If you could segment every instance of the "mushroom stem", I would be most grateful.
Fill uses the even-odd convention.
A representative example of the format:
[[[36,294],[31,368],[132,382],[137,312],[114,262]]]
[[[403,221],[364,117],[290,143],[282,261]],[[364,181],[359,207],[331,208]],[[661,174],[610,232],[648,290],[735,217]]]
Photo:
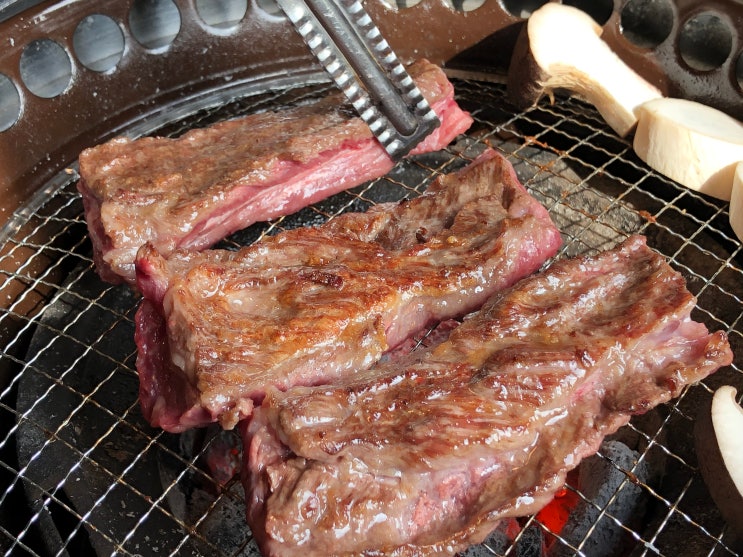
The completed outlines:
[[[639,119],[634,141],[634,149],[638,156],[657,171],[687,187],[724,200],[730,200],[732,191],[735,168],[743,158],[743,124],[721,111],[697,102],[685,99],[663,98],[647,102],[636,111]]]
[[[731,197],[729,215],[730,223],[735,233],[740,240],[743,241],[743,161],[737,164],[733,180],[733,185],[731,193]]]
[[[601,38],[602,29],[589,15],[577,8],[557,3],[548,3],[531,14],[515,45],[508,74],[508,90],[511,100],[522,109],[534,104],[544,95],[552,96],[555,89],[566,89],[578,95],[594,105],[610,127],[623,138],[635,128],[637,120],[634,112],[637,107],[649,100],[662,97],[661,92],[624,63]]]

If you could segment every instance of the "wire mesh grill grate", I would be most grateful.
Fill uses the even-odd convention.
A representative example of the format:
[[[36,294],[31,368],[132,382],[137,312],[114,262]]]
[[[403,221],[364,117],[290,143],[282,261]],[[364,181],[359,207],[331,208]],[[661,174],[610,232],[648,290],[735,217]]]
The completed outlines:
[[[22,209],[16,228],[0,249],[0,343],[0,549],[6,555],[258,555],[243,518],[244,496],[237,478],[217,477],[207,461],[213,448],[238,452],[235,436],[210,430],[173,435],[150,429],[139,414],[132,320],[139,299],[127,288],[104,285],[95,276],[80,199],[74,188],[76,173],[72,169],[40,206]],[[433,177],[464,165],[486,144],[505,152],[528,190],[547,207],[564,237],[560,258],[609,248],[632,233],[641,233],[683,273],[699,302],[694,317],[712,329],[727,330],[737,363],[684,392],[680,398],[625,427],[620,434],[640,448],[628,466],[604,450],[595,458],[621,473],[616,486],[601,504],[571,483],[565,489],[595,511],[592,526],[576,538],[534,517],[526,518],[505,545],[493,539],[467,553],[474,555],[526,555],[532,535],[555,555],[594,554],[605,530],[619,530],[625,542],[619,555],[736,555],[736,549],[705,489],[697,469],[691,434],[697,406],[721,383],[733,384],[743,391],[741,360],[743,353],[743,250],[729,227],[728,205],[691,192],[647,169],[634,155],[630,144],[607,129],[594,110],[577,101],[564,99],[519,113],[507,105],[502,86],[463,80],[455,82],[460,104],[475,116],[474,128],[448,150],[403,161],[385,177],[340,194],[277,221],[252,226],[224,241],[224,247],[237,247],[284,229],[320,223],[344,211],[360,211],[382,201],[394,201],[421,193]],[[162,135],[178,135],[188,129],[240,114],[299,102],[320,92],[323,86],[248,97],[155,130]],[[642,524],[630,523],[614,505],[631,489],[643,493],[647,515]],[[644,468],[659,463],[665,471],[660,481],[642,480]]]

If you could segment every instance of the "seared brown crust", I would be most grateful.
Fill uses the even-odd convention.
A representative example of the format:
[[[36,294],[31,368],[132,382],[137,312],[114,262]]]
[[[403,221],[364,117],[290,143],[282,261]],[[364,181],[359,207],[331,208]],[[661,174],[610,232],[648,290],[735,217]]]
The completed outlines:
[[[637,236],[616,249],[593,257],[560,262],[498,294],[439,345],[411,355],[405,360],[377,366],[324,388],[295,388],[285,393],[271,391],[246,430],[247,460],[244,477],[250,498],[248,520],[266,555],[322,555],[331,546],[335,555],[449,555],[481,539],[504,517],[522,516],[538,511],[564,483],[567,472],[598,448],[604,437],[629,421],[632,414],[641,413],[680,394],[682,389],[733,360],[724,332],[712,333],[688,317],[695,303],[681,276]]]
[[[233,232],[257,221],[263,221],[291,213],[330,195],[385,174],[393,167],[393,162],[365,124],[345,101],[341,93],[332,93],[326,97],[307,104],[281,111],[253,114],[190,131],[178,138],[147,137],[138,139],[118,138],[82,152],[79,159],[81,179],[77,186],[83,196],[97,270],[105,281],[134,283],[134,259],[138,249],[149,241],[160,253],[167,254],[178,248],[204,249]],[[453,98],[453,87],[439,67],[422,60],[410,65],[409,72],[439,117],[442,124],[420,143],[411,154],[441,149],[470,126],[472,119],[458,107]]]
[[[479,307],[493,291],[503,288],[536,270],[560,246],[560,235],[546,211],[519,183],[510,163],[490,149],[461,171],[440,177],[425,194],[412,200],[378,206],[364,213],[346,213],[318,227],[290,230],[238,251],[210,250],[200,253],[177,251],[166,260],[149,244],[140,250],[137,260],[138,286],[146,299],[137,317],[139,354],[140,397],[145,415],[152,424],[174,431],[220,419],[224,427],[233,427],[237,421],[250,415],[253,401],[260,402],[267,388],[322,383],[370,365],[409,336],[442,319],[460,316]],[[166,338],[159,345],[148,340],[149,328],[156,334],[159,320],[167,322]],[[169,384],[172,380],[182,384],[177,392]],[[421,242],[421,228],[427,229]]]

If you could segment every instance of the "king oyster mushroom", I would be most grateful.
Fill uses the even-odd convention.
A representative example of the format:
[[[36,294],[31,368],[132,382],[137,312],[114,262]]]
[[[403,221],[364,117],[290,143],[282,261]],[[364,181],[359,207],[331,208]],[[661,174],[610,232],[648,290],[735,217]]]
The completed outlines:
[[[736,534],[743,539],[743,410],[736,401],[736,389],[731,386],[722,386],[716,390],[710,402],[700,409],[694,429],[695,443],[701,472],[711,494],[723,517]]]
[[[532,13],[520,34],[515,45],[508,73],[508,93],[512,102],[522,109],[534,104],[544,95],[552,96],[555,90],[564,89],[578,95],[594,105],[610,127],[623,138],[633,130],[637,122],[635,109],[649,100],[662,97],[661,91],[649,83],[623,62],[601,38],[602,28],[587,14],[578,8],[556,3],[548,3]]]
[[[650,101],[637,108],[638,123],[634,139],[634,149],[638,156],[654,169],[688,188],[725,200],[730,200],[733,187],[735,168],[743,158],[743,124],[722,111],[691,100],[671,98],[661,98]]]

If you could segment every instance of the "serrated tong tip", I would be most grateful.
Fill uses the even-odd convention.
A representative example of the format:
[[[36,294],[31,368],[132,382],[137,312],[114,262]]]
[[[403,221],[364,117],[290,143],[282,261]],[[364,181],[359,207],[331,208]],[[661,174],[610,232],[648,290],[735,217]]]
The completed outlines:
[[[407,154],[440,124],[437,116],[364,8],[359,0],[276,0],[316,58],[348,99],[390,156],[396,161]]]

